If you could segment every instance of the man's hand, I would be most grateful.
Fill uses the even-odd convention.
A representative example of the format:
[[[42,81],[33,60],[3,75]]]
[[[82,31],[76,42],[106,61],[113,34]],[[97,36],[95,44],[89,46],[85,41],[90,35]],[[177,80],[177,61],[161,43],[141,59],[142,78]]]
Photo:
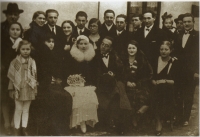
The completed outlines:
[[[137,86],[136,85],[134,82],[132,82],[128,81],[127,84],[127,86],[132,88]]]

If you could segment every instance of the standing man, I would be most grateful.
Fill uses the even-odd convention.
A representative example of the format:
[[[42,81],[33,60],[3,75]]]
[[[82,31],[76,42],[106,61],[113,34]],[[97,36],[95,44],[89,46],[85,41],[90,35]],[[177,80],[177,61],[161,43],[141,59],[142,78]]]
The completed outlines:
[[[10,63],[11,60],[12,62],[13,57],[16,56],[17,53],[13,51],[8,53],[16,53],[14,54],[6,55],[7,58],[2,58],[1,61],[1,92],[1,102],[2,114],[4,121],[5,134],[7,135],[11,135],[11,126],[14,126],[11,124],[11,120],[13,117],[14,111],[14,101],[9,97],[8,86],[8,82],[9,80],[7,76],[7,73],[9,65],[7,63]],[[8,51],[10,51],[9,49],[13,49],[9,47],[4,47],[9,45],[3,41],[6,41],[8,39],[10,39],[9,32],[9,25],[12,23],[17,22],[17,21],[19,18],[19,14],[24,12],[23,11],[23,10],[18,8],[18,5],[15,3],[9,3],[7,6],[7,10],[3,10],[3,12],[6,16],[6,20],[5,21],[1,23],[1,48],[2,50],[1,53],[5,53],[6,51],[2,49],[7,49]],[[15,33],[20,33],[19,31],[15,30]],[[4,55],[6,54],[1,54],[1,56]],[[4,62],[8,62],[6,63]]]
[[[40,116],[39,120],[43,120],[42,118],[42,117],[46,117],[48,119],[45,119],[46,121],[42,121],[39,125],[39,134],[44,135],[61,135],[68,134],[69,130],[69,121],[70,119],[67,113],[64,109],[62,109],[67,104],[62,104],[63,99],[65,99],[65,95],[60,94],[55,91],[59,89],[55,89],[53,93],[51,92],[53,89],[48,87],[50,87],[53,85],[40,84],[39,87],[40,98],[43,98],[39,100],[40,107],[36,109],[40,109]],[[55,55],[56,59],[60,62],[57,62],[58,65],[56,71],[60,73],[62,73],[62,63],[64,48],[64,33],[61,27],[57,25],[56,25],[58,18],[59,14],[57,10],[53,9],[49,9],[47,10],[46,11],[46,18],[47,22],[42,28],[43,33],[42,31],[41,41],[43,44],[47,42],[49,43],[54,43],[54,47],[51,53],[51,54]],[[62,110],[62,112],[56,113],[55,109],[56,110],[57,106],[59,106]],[[52,36],[53,37],[52,41],[47,41],[45,37],[50,37]],[[42,77],[38,75],[39,84],[40,83],[42,82]],[[54,98],[57,102],[53,102]],[[42,63],[39,59],[39,64]],[[65,117],[63,117],[63,114],[66,114]],[[39,73],[40,69],[38,69]],[[46,70],[45,73],[47,73]],[[45,123],[47,121],[49,122]]]
[[[142,15],[140,14],[133,14],[132,19],[131,17],[131,22],[133,26],[133,33],[132,31],[133,38],[135,34],[138,30],[138,29],[142,27]]]
[[[179,34],[184,32],[183,22],[182,18],[183,20],[183,15],[185,14],[181,14],[177,17],[179,18],[174,19],[174,21],[176,24],[176,31],[174,33],[176,36],[179,35]]]
[[[177,119],[178,124],[182,124],[186,127],[189,123],[189,120],[193,103],[194,93],[197,82],[198,84],[199,76],[199,32],[194,30],[194,18],[192,14],[188,13],[187,13],[183,15],[182,22],[183,20],[184,33],[180,34],[176,41],[175,42],[175,54],[179,60],[182,65],[182,67],[180,71],[182,72],[182,82],[181,89],[182,93],[181,94],[182,104],[178,107],[180,110]]]
[[[143,21],[145,26],[138,30],[136,34],[134,39],[138,42],[141,47],[142,52],[143,51],[150,63],[151,64],[153,60],[154,60],[158,57],[159,53],[159,46],[160,46],[162,41],[166,39],[166,35],[160,28],[156,27],[154,23],[156,19],[156,16],[154,12],[150,11],[145,11],[143,15]]]
[[[106,36],[114,37],[116,29],[116,25],[114,23],[115,16],[115,12],[112,10],[109,9],[105,11],[104,14],[104,23],[102,24],[101,31],[101,37],[104,38]]]
[[[125,55],[127,51],[127,45],[130,40],[130,33],[126,30],[127,20],[127,16],[123,14],[121,14],[117,16],[116,19],[116,29],[114,35],[113,49],[115,50],[120,58],[121,59],[123,60],[125,57]]]
[[[90,32],[85,26],[88,21],[87,18],[88,17],[86,13],[83,11],[79,11],[76,15],[75,23],[76,21],[77,25],[77,27],[76,25],[74,32],[74,36],[77,37],[80,35],[84,35],[88,37],[90,33]]]
[[[17,22],[20,16],[19,16],[22,12],[23,14],[23,10],[18,8],[18,5],[15,3],[9,3],[7,6],[7,10],[3,10],[3,12],[6,16],[6,20],[5,21],[1,23],[1,38],[2,40],[7,37],[9,36],[9,32],[8,28],[9,30],[9,25],[14,22]]]
[[[64,33],[61,27],[57,25],[56,25],[58,18],[59,14],[57,10],[53,9],[50,9],[46,10],[46,17],[47,23],[43,26],[42,30],[43,29],[42,43],[43,41],[44,43],[43,38],[46,34],[50,34],[54,35],[55,41],[55,50],[56,50],[61,53],[64,48]]]

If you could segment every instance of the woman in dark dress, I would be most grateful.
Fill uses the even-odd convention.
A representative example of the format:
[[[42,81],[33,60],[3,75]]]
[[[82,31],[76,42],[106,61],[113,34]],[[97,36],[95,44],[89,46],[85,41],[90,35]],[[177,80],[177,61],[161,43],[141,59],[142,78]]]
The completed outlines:
[[[156,122],[156,134],[157,136],[161,135],[162,125],[162,120],[171,120],[171,122],[172,122],[174,114],[174,104],[175,106],[174,97],[174,90],[175,86],[177,86],[179,79],[180,74],[179,73],[179,67],[177,59],[170,56],[170,54],[172,51],[172,46],[171,42],[167,41],[163,41],[162,45],[160,47],[160,55],[156,61],[155,59],[155,61],[152,67],[153,67],[154,75],[152,79],[152,82],[154,86],[153,100],[153,110],[155,114]]]
[[[139,116],[144,113],[146,112],[146,111],[149,107],[149,88],[152,75],[152,69],[146,58],[144,54],[140,51],[138,43],[136,41],[132,40],[133,41],[130,41],[127,48],[128,52],[128,56],[126,60],[124,62],[124,82],[126,86],[126,90],[130,103],[132,107],[131,114],[132,121],[134,128],[137,128],[139,120]]]
[[[30,28],[26,31],[25,31],[24,35],[24,39],[25,39],[31,42],[33,47],[34,47],[36,51],[39,50],[40,46],[39,48],[41,41],[40,42],[40,37],[42,34],[42,27],[45,23],[46,22],[45,17],[45,13],[42,11],[37,11],[33,14],[32,21],[29,25],[30,25]]]
[[[7,37],[4,39],[2,39],[1,50],[1,104],[4,121],[4,125],[7,136],[11,134],[11,118],[13,117],[13,113],[11,112],[15,109],[13,107],[11,111],[11,106],[13,105],[14,107],[14,103],[12,99],[10,98],[9,97],[8,86],[9,80],[7,76],[10,63],[17,55],[17,50],[19,42],[23,39],[20,38],[22,37],[23,29],[20,23],[17,22],[15,23],[10,24],[9,29],[9,37]]]
[[[65,91],[61,83],[62,83],[62,79],[63,75],[62,74],[63,62],[62,58],[54,47],[54,38],[53,34],[46,34],[44,41],[41,46],[41,50],[39,55],[40,59],[39,63],[40,72],[38,75],[39,79],[39,83],[40,93],[38,93],[38,94],[40,98],[38,108],[37,108],[40,113],[39,114],[39,120],[38,125],[39,131],[39,135],[69,135],[69,123],[72,107],[72,98],[70,94]]]
[[[64,20],[61,26],[65,35],[64,42],[65,47],[64,45],[63,56],[63,71],[66,72],[64,71],[68,69],[69,60],[71,56],[70,53],[70,51],[76,39],[77,38],[73,36],[74,31],[75,27],[74,23],[73,22],[69,20],[65,20],[65,22]]]
[[[100,20],[96,18],[91,18],[93,19],[90,19],[88,26],[88,27],[90,31],[90,35],[88,36],[90,41],[90,42],[93,46],[96,51],[99,50],[100,50],[100,46],[102,39],[100,35],[101,28],[101,24]]]

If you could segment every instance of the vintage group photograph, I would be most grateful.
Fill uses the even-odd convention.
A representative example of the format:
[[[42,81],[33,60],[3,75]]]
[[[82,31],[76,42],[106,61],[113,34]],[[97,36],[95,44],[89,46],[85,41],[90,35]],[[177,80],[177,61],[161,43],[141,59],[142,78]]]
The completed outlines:
[[[0,136],[199,136],[199,1],[102,1],[70,1],[64,0],[56,1],[38,0],[34,1],[28,0],[24,1],[10,0],[0,2],[1,8],[1,58],[0,121]]]

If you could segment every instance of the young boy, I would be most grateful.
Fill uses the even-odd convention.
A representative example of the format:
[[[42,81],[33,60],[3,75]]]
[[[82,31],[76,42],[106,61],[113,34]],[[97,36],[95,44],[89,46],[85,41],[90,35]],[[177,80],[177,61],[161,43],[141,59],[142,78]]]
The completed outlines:
[[[88,37],[90,33],[90,32],[85,26],[88,21],[87,18],[87,14],[83,11],[79,11],[76,15],[75,23],[76,21],[77,25],[75,28],[74,34],[76,38],[77,37],[80,35],[84,35]]]

